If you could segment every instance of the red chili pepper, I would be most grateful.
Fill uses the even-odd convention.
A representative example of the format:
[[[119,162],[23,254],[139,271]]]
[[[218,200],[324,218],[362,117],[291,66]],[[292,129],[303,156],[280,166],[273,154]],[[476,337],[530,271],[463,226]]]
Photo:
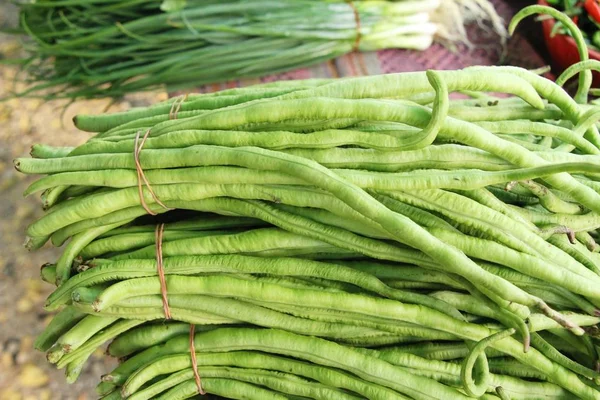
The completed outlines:
[[[584,4],[584,7],[592,19],[596,21],[596,22],[600,22],[600,1],[598,0],[586,0]]]

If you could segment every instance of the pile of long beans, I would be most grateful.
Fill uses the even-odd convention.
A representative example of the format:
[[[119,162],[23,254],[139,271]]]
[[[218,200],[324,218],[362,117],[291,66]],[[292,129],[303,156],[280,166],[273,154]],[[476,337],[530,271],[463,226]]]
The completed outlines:
[[[63,0],[26,2],[21,4],[19,32],[31,38],[27,46],[30,56],[22,61],[26,76],[26,89],[15,94],[23,96],[40,96],[44,98],[72,98],[119,97],[131,92],[159,88],[164,85],[174,90],[247,77],[258,77],[315,64],[355,51],[370,51],[388,48],[427,49],[437,35],[453,41],[466,40],[463,24],[475,19],[491,21],[494,29],[503,34],[502,23],[488,0],[411,0],[389,1],[303,0],[258,0],[148,1],[96,0],[74,1]]]
[[[57,246],[67,243],[58,261],[42,266],[42,279],[58,286],[46,301],[46,310],[60,310],[35,344],[51,362],[66,370],[67,381],[76,380],[90,355],[108,341],[108,354],[121,359],[119,367],[104,376],[96,390],[105,399],[185,399],[205,393],[233,399],[573,399],[600,399],[600,257],[598,242],[600,223],[600,110],[570,97],[560,86],[529,71],[513,67],[474,67],[456,71],[429,71],[338,80],[290,81],[172,99],[154,106],[117,114],[76,117],[77,126],[98,134],[77,148],[33,147],[32,157],[14,160],[22,173],[46,175],[30,185],[27,194],[41,192],[47,213],[27,228],[28,247],[35,250],[49,240]],[[566,72],[582,71],[579,98],[588,93],[590,73],[600,63],[585,61]],[[512,28],[524,17],[546,9],[533,6],[516,15]],[[470,98],[449,100],[452,92],[464,93]]]

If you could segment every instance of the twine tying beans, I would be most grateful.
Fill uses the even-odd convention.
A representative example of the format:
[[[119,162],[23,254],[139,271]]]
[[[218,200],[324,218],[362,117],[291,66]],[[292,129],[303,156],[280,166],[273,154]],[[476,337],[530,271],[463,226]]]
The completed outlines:
[[[148,206],[144,198],[143,192],[142,181],[146,186],[155,202],[167,210],[170,210],[165,204],[160,201],[153,191],[150,184],[145,175],[140,162],[140,154],[145,142],[151,132],[149,128],[144,135],[140,144],[139,140],[140,132],[138,131],[136,135],[134,147],[134,159],[136,168],[137,176],[137,181],[138,191],[140,202],[142,206],[148,214],[155,216],[157,213],[151,210]]]
[[[167,288],[164,270],[162,250],[162,243],[164,228],[164,222],[156,226],[155,232],[156,252],[157,272],[159,277],[161,289],[161,293],[164,313],[166,319],[172,319],[171,314],[168,302],[168,297]]]
[[[194,339],[195,337],[195,325],[191,324],[190,327],[190,351],[193,371],[196,385],[198,389],[198,393],[202,395],[206,394],[202,386],[201,380],[200,376],[198,372],[198,368],[196,356]]]
[[[169,120],[173,120],[177,119],[178,112],[179,112],[182,106],[182,105],[186,100],[188,96],[188,94],[186,94],[181,96],[174,100],[174,101],[169,112]]]

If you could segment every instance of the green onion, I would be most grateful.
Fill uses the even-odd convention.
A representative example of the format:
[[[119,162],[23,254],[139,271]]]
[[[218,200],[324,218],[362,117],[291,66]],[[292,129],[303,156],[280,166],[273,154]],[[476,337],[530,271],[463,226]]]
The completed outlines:
[[[259,77],[320,63],[356,50],[365,51],[393,48],[422,50],[428,48],[436,37],[450,41],[467,41],[463,24],[472,20],[489,20],[501,35],[505,30],[488,1],[422,0],[386,1],[305,0],[199,1],[113,1],[70,1],[34,2],[21,5],[20,31],[31,39],[25,44],[31,56],[20,61],[27,74],[28,87],[17,95],[50,98],[80,98],[119,97],[131,92],[161,88],[165,84],[170,91],[246,77]]]

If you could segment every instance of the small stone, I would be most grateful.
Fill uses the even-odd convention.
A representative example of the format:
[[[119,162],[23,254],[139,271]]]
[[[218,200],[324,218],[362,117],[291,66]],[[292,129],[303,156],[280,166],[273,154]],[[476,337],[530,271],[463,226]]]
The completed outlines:
[[[52,397],[52,393],[49,389],[45,389],[41,391],[40,390],[39,399],[40,400],[50,400]]]
[[[32,364],[24,365],[18,378],[19,383],[22,387],[31,388],[36,388],[41,387],[47,384],[49,380],[48,375],[40,368]]]
[[[23,398],[22,397],[21,393],[12,388],[8,388],[3,390],[0,392],[0,400],[20,400]]]
[[[38,99],[32,98],[27,100],[27,109],[30,110],[34,111],[44,104],[43,100],[42,99]]]
[[[100,359],[104,359],[104,358],[106,355],[106,349],[105,349],[102,347],[98,347],[94,352],[92,355],[95,358]]]
[[[87,394],[85,393],[81,393],[77,398],[77,400],[87,400],[88,398]]]
[[[13,361],[13,357],[11,354],[7,353],[2,353],[0,356],[0,366],[1,364],[3,370],[7,370],[12,367],[14,363]]]
[[[45,286],[43,282],[37,279],[28,279],[24,284],[28,291],[39,293],[43,292],[45,290]]]
[[[21,340],[20,351],[28,351],[32,349],[33,347],[33,337],[29,335],[23,335],[25,336],[21,336]]]
[[[7,103],[11,110],[12,109],[18,109],[20,103],[19,99],[15,98],[14,98],[12,99],[10,99]],[[10,70],[6,69],[8,70],[5,71],[6,73],[5,77],[10,78],[12,77],[9,75]]]
[[[18,123],[18,127],[19,131],[26,133],[28,133],[29,132],[31,128],[31,124],[29,118],[26,116],[21,116],[19,119]]]
[[[29,361],[31,357],[29,353],[23,352],[19,352],[15,358],[15,361],[17,365],[21,365],[24,364]]]
[[[11,40],[7,41],[2,41],[4,42],[0,44],[0,53],[8,57],[12,55],[17,54],[21,49],[21,48],[18,43],[18,42]]]
[[[33,303],[37,303],[41,301],[44,297],[43,292],[45,283],[43,281],[36,279],[30,279],[26,281],[25,280],[24,285],[26,289],[26,297]]]
[[[21,313],[26,313],[32,310],[33,306],[33,302],[29,299],[27,297],[20,299],[17,303],[16,308],[17,306],[17,311]]]
[[[3,352],[8,354],[12,357],[15,358],[19,351],[20,347],[20,339],[15,337],[10,337],[3,343],[2,348]]]
[[[3,274],[7,276],[8,277],[13,277],[15,274],[15,268],[16,264],[15,260],[11,259],[4,261],[4,265],[2,269]]]
[[[30,216],[34,214],[36,210],[36,206],[28,203],[19,203],[19,207],[17,209],[16,217],[19,219],[25,219]]]
[[[12,115],[12,110],[8,107],[0,107],[0,122],[5,122],[9,121],[9,120]]]
[[[19,182],[19,177],[18,179],[17,174],[10,170],[7,170],[0,178],[0,191],[5,191],[11,188]]]
[[[31,357],[32,353],[33,345],[33,338],[30,336],[22,336],[21,340],[19,352],[17,355],[16,360],[17,364],[23,364],[29,361]]]

